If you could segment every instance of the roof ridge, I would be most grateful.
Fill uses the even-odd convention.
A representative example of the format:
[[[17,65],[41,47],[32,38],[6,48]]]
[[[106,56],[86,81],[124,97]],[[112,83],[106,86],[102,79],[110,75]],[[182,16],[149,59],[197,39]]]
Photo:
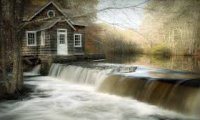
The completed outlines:
[[[61,15],[62,14],[66,17],[67,17],[63,12],[62,8],[60,7],[62,6],[58,6],[54,1],[50,1],[48,2],[38,10],[36,11],[34,15],[33,15],[29,18],[28,19],[29,22],[31,20],[42,11],[51,4],[53,4],[56,8],[56,10],[57,8],[60,13],[61,11]]]

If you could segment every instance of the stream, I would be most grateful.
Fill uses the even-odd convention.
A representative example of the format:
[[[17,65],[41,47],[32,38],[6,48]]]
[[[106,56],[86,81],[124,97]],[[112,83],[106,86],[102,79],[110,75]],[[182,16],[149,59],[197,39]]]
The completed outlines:
[[[34,67],[33,72],[25,73],[25,76],[33,76],[31,77],[25,77],[25,86],[32,90],[28,96],[19,100],[12,100],[2,101],[0,104],[0,120],[199,120],[200,102],[200,85],[198,81],[200,77],[197,73],[181,71],[174,71],[166,69],[160,69],[153,67],[136,66],[132,65],[100,62],[96,63],[79,63],[67,65],[65,64],[52,64],[50,71],[48,76],[38,76],[39,66]],[[37,75],[34,78],[33,75]]]

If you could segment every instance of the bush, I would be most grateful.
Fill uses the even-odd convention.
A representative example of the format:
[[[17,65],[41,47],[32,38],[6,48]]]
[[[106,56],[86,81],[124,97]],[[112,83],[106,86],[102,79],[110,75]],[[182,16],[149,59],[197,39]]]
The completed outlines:
[[[172,54],[171,50],[167,47],[162,45],[158,45],[158,46],[153,47],[151,51],[151,54],[160,56],[165,57],[170,57]]]
[[[135,43],[131,41],[124,40],[123,38],[118,37],[114,36],[116,37],[111,37],[108,39],[105,40],[107,41],[104,41],[103,45],[106,52],[106,54],[118,55],[122,55],[137,54],[142,52],[142,49]]]

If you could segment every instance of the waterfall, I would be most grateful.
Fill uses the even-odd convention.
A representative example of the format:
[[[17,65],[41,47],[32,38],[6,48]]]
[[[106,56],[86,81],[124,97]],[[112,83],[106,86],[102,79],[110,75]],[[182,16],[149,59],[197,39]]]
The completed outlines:
[[[49,72],[49,76],[54,77],[71,82],[80,84],[84,84],[97,86],[106,78],[108,74],[112,72],[112,69],[106,69],[102,70],[97,68],[87,68],[79,66],[68,65],[58,64],[53,64],[51,67]]]
[[[199,116],[200,104],[200,84],[199,79],[193,80],[175,80],[169,79],[165,80],[160,78],[152,80],[148,78],[130,77],[117,75],[113,75],[108,77],[103,81],[98,89],[99,92],[108,93],[117,95],[122,96],[126,96],[131,97],[140,101],[159,106],[164,108],[173,110],[187,114],[190,114]]]
[[[36,65],[32,70],[28,72],[24,72],[24,74],[23,72],[24,76],[35,76],[40,75],[40,73],[41,65]]]
[[[34,67],[31,72],[36,74],[40,74],[41,65],[38,65]]]
[[[82,84],[91,85],[95,87],[97,91],[105,93],[113,94],[123,96],[131,97],[140,101],[166,108],[185,113],[192,114],[196,114],[198,110],[200,110],[199,100],[200,98],[200,88],[199,75],[194,74],[190,73],[175,72],[167,70],[153,69],[137,67],[130,67],[125,66],[124,68],[121,66],[102,66],[97,65],[92,67],[84,66],[69,65],[57,64],[53,64],[50,69],[49,76],[75,83]]]

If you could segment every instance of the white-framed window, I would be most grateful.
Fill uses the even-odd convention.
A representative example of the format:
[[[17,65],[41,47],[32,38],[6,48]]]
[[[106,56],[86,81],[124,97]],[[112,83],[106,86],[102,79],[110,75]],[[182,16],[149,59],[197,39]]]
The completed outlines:
[[[74,33],[74,47],[82,47],[82,34],[80,34],[76,33],[75,35]]]
[[[49,18],[55,17],[55,11],[53,10],[48,10],[47,15]]]
[[[65,41],[66,43],[65,38],[65,34],[59,34],[59,44],[66,44]]]
[[[40,44],[41,46],[45,46],[45,40],[46,38],[45,31],[41,31],[41,36],[40,40],[41,38]]]
[[[67,29],[58,29],[57,32],[57,38],[58,36],[57,40],[58,38],[58,43],[59,45],[66,44],[68,43],[66,43],[67,41]]]
[[[36,36],[36,31],[28,31],[26,32],[27,46],[36,46],[37,44],[37,43],[36,39],[37,41]]]

